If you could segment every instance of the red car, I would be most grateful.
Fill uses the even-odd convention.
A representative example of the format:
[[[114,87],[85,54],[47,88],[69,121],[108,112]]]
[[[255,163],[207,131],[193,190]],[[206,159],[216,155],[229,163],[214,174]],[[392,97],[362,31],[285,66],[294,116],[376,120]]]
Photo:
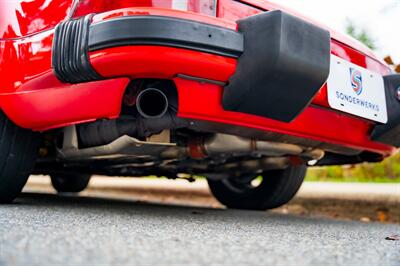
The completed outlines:
[[[120,176],[162,176],[173,179],[205,176],[215,197],[227,207],[262,210],[278,207],[291,199],[302,184],[307,166],[316,165],[349,164],[380,161],[400,147],[400,76],[394,74],[387,65],[362,44],[314,22],[294,12],[262,0],[15,0],[0,2],[0,203],[10,203],[22,189],[30,174],[49,174],[56,190],[60,192],[79,192],[85,188],[92,174]]]

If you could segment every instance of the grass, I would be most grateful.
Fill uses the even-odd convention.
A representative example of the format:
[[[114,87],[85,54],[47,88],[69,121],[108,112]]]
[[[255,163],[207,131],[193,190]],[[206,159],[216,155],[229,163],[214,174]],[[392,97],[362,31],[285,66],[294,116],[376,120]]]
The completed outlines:
[[[307,175],[305,180],[311,182],[315,181],[324,182],[350,182],[373,183],[400,183],[400,152],[390,157],[379,163],[365,163],[354,165],[338,166],[316,167],[310,167],[308,170]],[[196,178],[202,178],[204,177],[196,176]]]
[[[379,163],[364,163],[355,165],[339,166],[317,167],[309,168],[306,178],[307,181],[319,181],[342,182],[357,182],[380,183],[400,183],[400,152],[390,157]]]
[[[348,177],[326,177],[322,178],[317,176],[308,174],[305,180],[309,182],[338,182],[365,183],[400,183],[400,177],[395,178],[381,177],[368,178],[362,177],[356,177],[352,176]]]

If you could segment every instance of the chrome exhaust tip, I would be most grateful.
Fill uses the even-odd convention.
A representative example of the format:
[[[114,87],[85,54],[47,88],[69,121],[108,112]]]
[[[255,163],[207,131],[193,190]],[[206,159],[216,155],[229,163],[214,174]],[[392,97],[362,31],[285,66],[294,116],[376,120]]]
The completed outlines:
[[[165,115],[168,109],[169,103],[168,99],[164,92],[158,89],[154,88],[147,88],[139,93],[136,100],[136,107],[140,115],[146,118],[159,118]]]

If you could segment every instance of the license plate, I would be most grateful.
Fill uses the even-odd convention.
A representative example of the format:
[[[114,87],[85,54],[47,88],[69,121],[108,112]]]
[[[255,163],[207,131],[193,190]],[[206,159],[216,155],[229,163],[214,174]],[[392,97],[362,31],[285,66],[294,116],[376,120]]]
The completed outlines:
[[[330,107],[348,113],[371,120],[383,123],[387,123],[387,114],[385,92],[383,77],[380,75],[367,69],[360,67],[350,62],[333,55],[331,55],[330,73],[327,82],[328,100]]]

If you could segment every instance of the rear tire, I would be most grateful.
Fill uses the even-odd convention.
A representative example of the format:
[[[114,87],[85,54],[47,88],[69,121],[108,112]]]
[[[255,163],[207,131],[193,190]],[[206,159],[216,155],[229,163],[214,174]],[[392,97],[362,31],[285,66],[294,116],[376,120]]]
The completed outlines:
[[[18,127],[6,117],[4,113],[0,112],[0,204],[5,203],[11,203],[18,195],[22,190],[30,174],[34,167],[40,142],[40,134]]]
[[[55,190],[60,193],[67,192],[73,193],[77,193],[82,191],[87,188],[88,185],[91,177],[91,175],[87,174],[76,174],[70,173],[72,174],[56,174],[50,175],[52,184]]]
[[[283,170],[274,170],[266,171],[261,174],[262,179],[257,186],[251,185],[252,181],[256,180],[260,175],[256,175],[245,182],[240,182],[237,180],[231,179],[217,180],[217,181],[208,179],[209,186],[212,193],[218,201],[229,208],[252,210],[264,210],[276,208],[288,202],[293,198],[300,187],[304,179],[306,171],[306,165],[295,165]]]

